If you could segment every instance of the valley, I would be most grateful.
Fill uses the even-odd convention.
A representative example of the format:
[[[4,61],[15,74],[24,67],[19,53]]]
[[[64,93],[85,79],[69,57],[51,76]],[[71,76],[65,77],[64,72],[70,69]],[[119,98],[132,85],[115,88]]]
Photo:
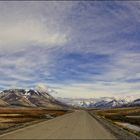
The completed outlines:
[[[0,134],[6,136],[6,138],[11,138],[11,136],[14,138],[23,138],[24,133],[27,132],[26,128],[30,127],[35,126],[39,126],[38,130],[33,127],[30,133],[26,136],[30,138],[35,138],[29,134],[39,131],[43,127],[39,125],[44,122],[46,124],[43,129],[47,128],[52,130],[52,129],[56,129],[56,134],[50,137],[50,134],[52,134],[52,131],[47,132],[44,136],[38,135],[39,138],[54,138],[58,137],[63,138],[69,138],[71,134],[73,138],[104,138],[104,136],[107,138],[114,138],[112,139],[124,138],[128,136],[135,139],[136,135],[140,136],[139,129],[140,123],[139,125],[140,120],[139,115],[140,117],[139,97],[132,100],[128,100],[127,98],[123,99],[117,99],[113,97],[107,97],[84,99],[76,99],[56,98],[50,94],[55,91],[46,88],[38,87],[35,89],[10,89],[1,91],[0,96]],[[18,137],[16,132],[21,129],[25,130]],[[93,132],[100,131],[103,131],[101,136]],[[62,125],[62,130],[58,131],[57,125]],[[70,134],[69,131],[72,131],[73,126],[75,128],[74,133]],[[52,123],[49,128],[48,122],[46,121],[51,121]],[[120,130],[121,126],[125,130],[127,130],[127,132]],[[71,123],[65,124],[68,120],[71,120]],[[80,135],[81,132],[85,132],[83,136]],[[14,134],[9,137],[9,133],[13,133]],[[100,128],[95,129],[94,125]],[[78,117],[80,120],[74,119]],[[62,123],[57,122],[58,119]],[[119,133],[122,134],[118,137]],[[92,125],[90,124],[92,121]],[[106,129],[106,125],[108,126]],[[62,116],[69,116],[65,117]],[[76,123],[78,126],[77,128]]]

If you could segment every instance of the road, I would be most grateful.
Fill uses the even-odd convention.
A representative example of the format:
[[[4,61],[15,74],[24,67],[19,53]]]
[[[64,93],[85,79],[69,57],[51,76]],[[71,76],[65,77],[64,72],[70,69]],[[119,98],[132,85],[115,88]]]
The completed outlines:
[[[10,132],[11,133],[3,134],[1,137],[0,135],[0,139],[116,139],[115,137],[98,122],[91,116],[85,111],[77,111],[72,113],[71,113],[43,122],[14,131]]]

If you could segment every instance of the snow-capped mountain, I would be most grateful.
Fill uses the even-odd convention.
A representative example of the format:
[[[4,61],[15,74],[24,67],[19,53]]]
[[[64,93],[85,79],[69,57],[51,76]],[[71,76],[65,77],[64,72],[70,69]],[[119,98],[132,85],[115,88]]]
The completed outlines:
[[[140,104],[140,98],[135,100],[132,102],[132,103],[136,105],[139,104]]]
[[[8,105],[16,106],[20,106],[37,107],[66,107],[66,105],[65,104],[60,102],[61,101],[57,101],[54,97],[50,95],[50,90],[52,94],[52,92],[53,91],[48,88],[43,87],[42,89],[42,86],[37,86],[37,88],[33,89],[26,90],[24,89],[15,89],[3,90],[0,94],[0,106],[10,106]]]
[[[50,88],[49,88],[46,86],[42,85],[38,85],[35,89],[14,89],[4,90],[0,92],[0,106],[19,106],[38,107],[65,107],[72,106],[76,107],[95,108],[109,108],[114,107],[133,106],[140,105],[140,95],[135,96],[117,97],[119,98],[113,97],[107,97],[93,98],[85,99],[81,98],[77,99],[69,98],[64,98],[58,97],[57,99],[52,96],[54,94],[56,94],[56,92]]]
[[[62,98],[58,98],[58,100],[59,100],[73,106],[81,107],[92,108],[107,108],[116,107],[131,106],[140,105],[140,98],[138,99],[137,99],[133,97],[128,97],[130,98],[125,97],[121,98],[109,97],[99,97],[101,98],[97,98],[83,99],[82,98],[76,99]]]

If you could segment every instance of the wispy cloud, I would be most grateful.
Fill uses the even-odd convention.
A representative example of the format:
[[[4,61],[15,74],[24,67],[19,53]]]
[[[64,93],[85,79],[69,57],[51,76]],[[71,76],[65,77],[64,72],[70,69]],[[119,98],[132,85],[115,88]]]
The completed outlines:
[[[21,87],[33,87],[38,83],[45,83],[57,89],[59,93],[58,96],[88,97],[103,96],[115,96],[131,94],[138,94],[140,91],[140,46],[140,31],[139,27],[140,17],[140,2],[131,2],[107,1],[103,2],[93,1],[70,2],[0,2],[0,74],[0,84],[2,89],[13,85]]]
[[[67,35],[65,31],[65,33],[57,31],[54,32],[52,29],[50,29],[44,25],[36,22],[36,21],[23,21],[16,23],[12,24],[4,25],[6,24],[2,25],[0,23],[0,31],[1,29],[0,36],[0,45],[3,46],[7,47],[11,46],[11,47],[15,46],[19,46],[23,44],[29,45],[33,45],[50,46],[54,46],[58,45],[59,46],[64,44],[68,41],[67,39]]]

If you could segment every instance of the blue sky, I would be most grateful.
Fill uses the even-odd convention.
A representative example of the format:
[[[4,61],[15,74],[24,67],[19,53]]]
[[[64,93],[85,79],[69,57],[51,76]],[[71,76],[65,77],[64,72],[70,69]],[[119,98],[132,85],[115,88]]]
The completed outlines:
[[[25,2],[11,1],[1,2],[0,3],[0,89],[11,88],[34,88],[37,84],[46,85],[55,89],[59,93],[55,96],[70,97],[82,97],[87,98],[107,96],[122,96],[140,94],[140,26],[140,1],[123,1],[125,2],[117,1],[57,1]]]

